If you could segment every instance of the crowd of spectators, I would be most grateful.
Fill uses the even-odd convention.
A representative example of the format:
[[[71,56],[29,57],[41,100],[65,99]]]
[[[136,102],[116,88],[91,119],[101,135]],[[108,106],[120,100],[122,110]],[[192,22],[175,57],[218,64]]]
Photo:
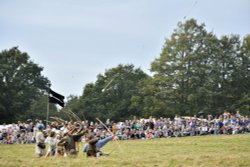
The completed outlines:
[[[238,111],[235,115],[228,112],[223,113],[223,114],[216,117],[209,115],[205,118],[195,116],[191,117],[176,117],[172,119],[168,118],[160,118],[156,119],[151,117],[147,119],[139,119],[135,118],[132,120],[126,120],[123,122],[113,122],[108,119],[104,122],[111,132],[116,135],[118,140],[141,139],[166,138],[173,137],[195,136],[204,135],[214,135],[225,134],[229,135],[234,134],[244,134],[250,132],[250,120],[248,116],[242,116]],[[29,119],[25,122],[20,122],[7,125],[6,124],[0,125],[0,144],[12,144],[16,143],[21,144],[26,144],[35,143],[35,134],[38,129],[38,125],[42,125],[45,127],[44,122],[37,120],[33,121]],[[54,131],[58,138],[68,131],[71,126],[75,126],[77,122],[69,121],[60,122],[54,121],[49,124],[45,130],[45,134],[47,132]],[[109,131],[98,121],[94,122],[90,122],[86,120],[81,122],[82,126],[87,129],[100,138],[104,138],[110,135]],[[85,139],[85,135],[82,138],[83,142]]]

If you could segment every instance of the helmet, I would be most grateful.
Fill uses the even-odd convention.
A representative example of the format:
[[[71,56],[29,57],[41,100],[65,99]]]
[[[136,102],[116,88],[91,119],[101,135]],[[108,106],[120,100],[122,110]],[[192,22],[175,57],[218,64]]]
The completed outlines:
[[[42,124],[38,124],[38,126],[37,126],[39,130],[40,130],[44,129],[44,125]]]

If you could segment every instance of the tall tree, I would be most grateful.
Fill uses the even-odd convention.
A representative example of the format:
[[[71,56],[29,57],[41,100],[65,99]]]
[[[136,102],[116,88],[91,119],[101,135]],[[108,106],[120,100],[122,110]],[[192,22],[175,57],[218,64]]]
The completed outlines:
[[[81,109],[84,113],[85,117],[88,119],[95,120],[95,117],[106,118],[110,118],[117,121],[126,119],[131,117],[132,115],[137,116],[143,112],[139,109],[141,108],[136,108],[135,105],[138,93],[139,88],[142,81],[148,77],[141,69],[135,69],[133,65],[118,65],[117,67],[106,71],[104,75],[97,75],[97,81],[93,84],[89,84],[85,86],[83,95],[79,98],[82,105]]]
[[[32,100],[36,99],[42,95],[44,91],[48,88],[50,83],[48,79],[41,75],[43,68],[29,59],[29,55],[25,52],[21,52],[16,46],[8,50],[3,50],[0,54],[0,95],[1,93],[0,100],[0,123],[4,122],[8,123],[22,119],[25,115],[31,104]]]
[[[192,19],[182,23],[178,23],[178,27],[171,36],[170,40],[167,39],[163,48],[160,58],[156,59],[152,64],[151,68],[155,78],[156,84],[163,93],[161,99],[163,101],[169,106],[171,107],[172,112],[182,115],[190,115],[196,113],[201,109],[200,105],[204,106],[206,103],[205,99],[207,98],[209,92],[204,85],[208,79],[208,76],[210,72],[209,65],[212,58],[209,58],[207,52],[211,51],[211,43],[216,45],[216,39],[212,33],[208,33],[204,28],[205,26],[204,24],[198,25],[196,20]]]
[[[238,71],[240,61],[239,57],[240,51],[240,45],[241,45],[240,41],[239,36],[234,35],[230,36],[222,36],[219,40],[218,46],[220,47],[215,58],[213,63],[211,65],[213,71],[212,75],[215,82],[214,85],[218,84],[216,89],[214,88],[213,96],[214,102],[211,106],[216,111],[217,109],[217,113],[223,112],[225,110],[233,110],[235,109],[234,105],[236,104],[236,99],[240,98],[241,94],[240,91],[241,91],[239,86],[238,83],[236,85],[237,79],[235,76],[237,69]]]
[[[241,94],[240,99],[238,99],[237,108],[238,109],[243,113],[249,115],[250,115],[250,35],[248,35],[244,37],[243,42],[243,43],[240,49],[241,51],[239,55],[238,56],[237,67],[238,67],[234,74],[235,79],[233,80],[235,81],[232,86],[235,87],[236,84],[240,88],[240,92],[236,92]],[[235,92],[237,91],[236,89]]]
[[[181,115],[191,115],[196,114],[201,111],[208,113],[218,114],[226,110],[235,110],[239,108],[240,104],[239,99],[241,99],[243,92],[247,92],[247,89],[242,87],[249,87],[249,83],[247,75],[249,73],[249,69],[246,64],[249,63],[249,58],[247,46],[247,40],[245,38],[244,47],[241,47],[241,43],[238,35],[224,36],[219,40],[212,32],[207,32],[205,29],[205,24],[199,25],[193,18],[183,23],[179,23],[177,28],[171,36],[171,38],[166,40],[159,58],[158,58],[152,63],[151,68],[154,75],[152,84],[158,92],[159,97],[155,96],[157,98],[155,105],[160,102],[161,102],[158,107],[163,113],[165,111],[170,116],[172,112]],[[244,82],[243,86],[240,82]],[[246,97],[244,101],[248,101]]]

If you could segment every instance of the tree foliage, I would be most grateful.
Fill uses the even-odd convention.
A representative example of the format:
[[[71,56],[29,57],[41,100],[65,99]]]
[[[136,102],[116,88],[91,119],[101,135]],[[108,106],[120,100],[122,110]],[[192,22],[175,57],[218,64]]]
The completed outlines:
[[[225,110],[233,111],[234,110],[240,109],[239,101],[244,96],[245,92],[249,92],[249,54],[242,48],[240,39],[238,35],[224,36],[219,39],[211,32],[206,32],[204,24],[199,25],[194,18],[183,23],[179,23],[177,28],[171,36],[171,38],[166,40],[160,57],[154,60],[152,64],[151,69],[154,74],[154,85],[161,95],[158,98],[156,103],[161,102],[167,104],[168,107],[162,105],[162,112],[170,110],[177,114],[184,115],[189,115],[196,114],[201,111],[207,113],[219,114]]]
[[[81,104],[79,109],[83,112],[86,119],[95,120],[96,117],[103,118],[110,118],[114,120],[123,120],[128,118],[133,115],[139,115],[142,113],[141,108],[137,108],[139,105],[140,101],[138,101],[138,91],[142,81],[148,77],[141,69],[135,69],[133,65],[118,65],[117,67],[106,71],[104,75],[99,74],[97,77],[97,81],[93,84],[87,84],[84,89],[83,95],[80,98],[79,103]]]
[[[20,51],[17,47],[10,48],[12,49],[2,51],[0,54],[0,95],[1,93],[0,100],[0,123],[6,122],[10,122],[19,120],[24,118],[33,100],[36,99],[42,95],[44,90],[49,86],[49,80],[45,77],[40,74],[43,68],[31,61],[28,54]]]

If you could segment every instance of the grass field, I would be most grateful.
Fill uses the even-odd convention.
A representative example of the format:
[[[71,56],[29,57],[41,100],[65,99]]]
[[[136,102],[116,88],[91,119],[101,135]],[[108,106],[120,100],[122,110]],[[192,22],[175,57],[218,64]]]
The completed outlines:
[[[0,155],[0,167],[77,167],[118,167],[122,166],[131,167],[187,167],[185,166],[192,167],[196,166],[199,167],[219,167],[223,166],[228,167],[241,167],[246,166],[250,167],[250,134],[244,135],[230,135],[208,136],[195,137],[169,138],[148,140],[118,141],[119,145],[114,141],[107,144],[103,149],[106,152],[112,152],[109,156],[94,158],[87,158],[81,151],[77,158],[60,157],[36,158],[34,152],[34,145],[0,145],[1,154]]]

